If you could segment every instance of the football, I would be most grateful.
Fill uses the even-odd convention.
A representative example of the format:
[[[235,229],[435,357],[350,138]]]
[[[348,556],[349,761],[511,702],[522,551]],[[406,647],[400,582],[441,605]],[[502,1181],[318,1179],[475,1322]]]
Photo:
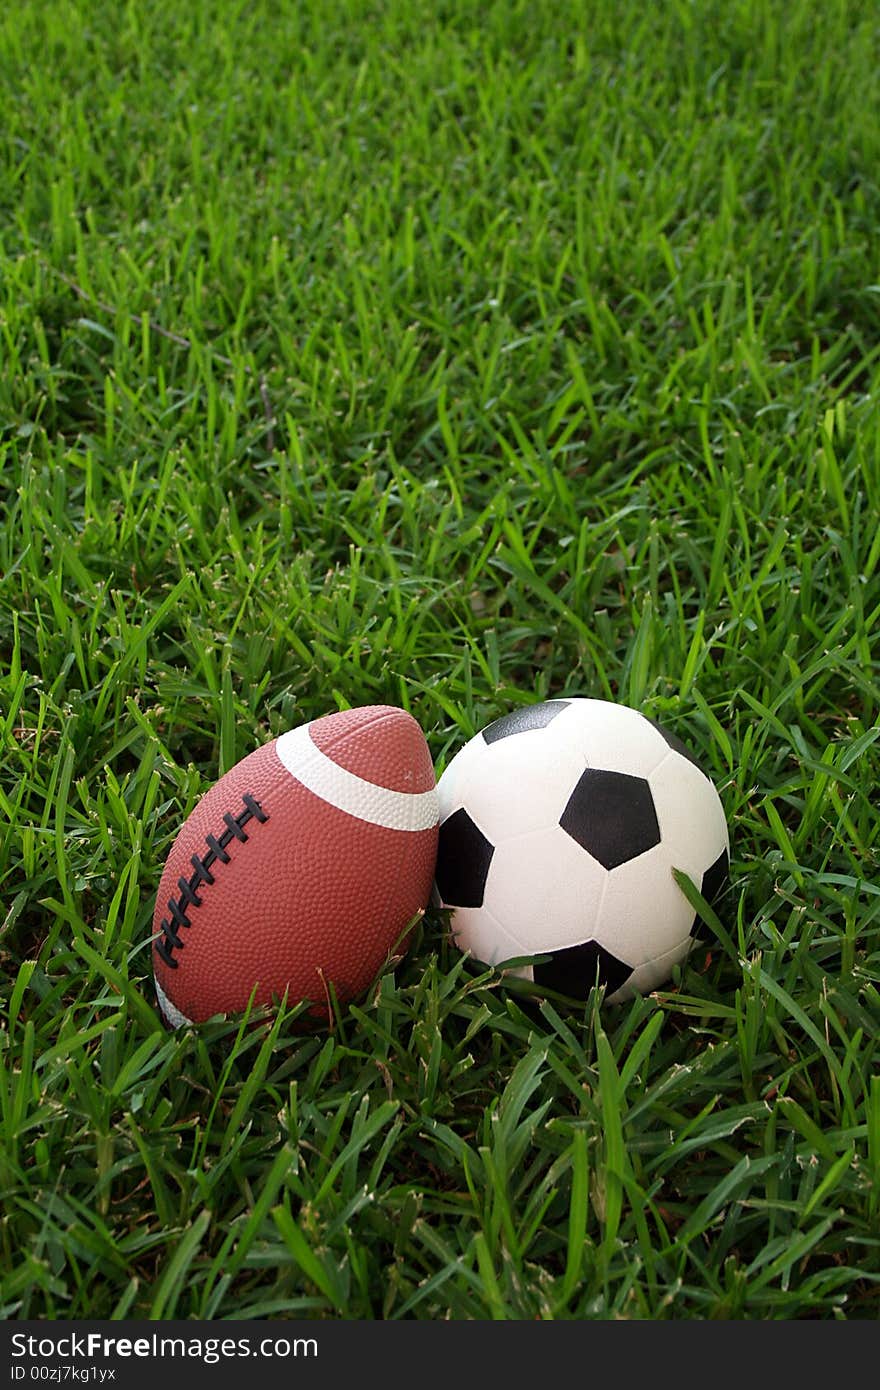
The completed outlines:
[[[177,835],[162,873],[153,920],[153,962],[156,992],[162,1015],[171,1028],[246,1008],[253,992],[256,1004],[267,1004],[287,993],[289,1003],[310,1000],[315,1014],[327,1016],[331,989],[342,1003],[366,991],[389,954],[402,948],[407,926],[428,905],[435,868],[438,831],[438,798],[431,755],[418,723],[403,709],[378,705],[334,713],[295,728],[257,749],[224,774],[199,801]]]
[[[497,720],[469,741],[452,759],[439,780],[440,830],[434,901],[451,910],[450,923],[456,943],[480,962],[495,965],[524,956],[541,957],[534,964],[511,968],[513,973],[574,998],[583,999],[595,983],[604,984],[606,1000],[616,1003],[660,985],[684,958],[701,923],[671,872],[683,869],[708,902],[718,894],[729,872],[729,836],[718,790],[679,740],[636,710],[611,702],[580,698],[562,698],[524,707]]]

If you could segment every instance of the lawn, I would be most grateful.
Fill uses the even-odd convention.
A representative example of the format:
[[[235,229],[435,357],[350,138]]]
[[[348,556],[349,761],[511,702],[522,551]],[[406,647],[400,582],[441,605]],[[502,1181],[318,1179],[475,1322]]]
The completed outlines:
[[[0,730],[0,1315],[7,1318],[876,1318],[880,1312],[880,744],[880,129],[877,7],[854,0],[449,2],[164,0],[20,0],[0,17]],[[234,1018],[169,1035],[155,1012],[148,944],[162,862],[184,817],[220,772],[281,730],[349,704],[406,706],[425,730],[438,773],[473,732],[514,707],[565,693],[617,700],[639,708],[689,743],[718,787],[731,829],[731,882],[718,903],[719,928],[660,993],[620,1006],[542,1002],[461,956],[436,910],[363,1002],[315,1032],[283,1010],[250,1028]]]

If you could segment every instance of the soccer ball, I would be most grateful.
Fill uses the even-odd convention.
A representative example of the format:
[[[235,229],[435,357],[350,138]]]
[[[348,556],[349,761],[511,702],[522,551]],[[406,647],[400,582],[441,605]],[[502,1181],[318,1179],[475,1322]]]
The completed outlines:
[[[542,958],[511,972],[571,997],[584,999],[594,983],[604,984],[609,1003],[656,988],[687,955],[700,922],[671,871],[683,869],[709,902],[717,895],[729,872],[729,836],[717,790],[681,742],[638,711],[613,702],[567,697],[525,707],[495,721],[469,741],[450,762],[439,781],[440,830],[434,899],[452,911],[451,926],[457,945],[478,960],[494,966],[523,955]]]

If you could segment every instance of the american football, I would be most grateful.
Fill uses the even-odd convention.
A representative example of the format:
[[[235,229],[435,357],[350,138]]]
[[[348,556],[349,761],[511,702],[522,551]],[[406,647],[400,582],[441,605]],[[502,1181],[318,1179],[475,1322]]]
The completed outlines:
[[[607,701],[573,698],[543,702],[503,716],[469,741],[450,762],[438,784],[441,820],[435,896],[452,911],[451,926],[457,944],[480,961],[494,965],[523,956],[542,956],[536,964],[515,968],[515,973],[570,996],[583,999],[594,983],[604,984],[609,1003],[655,988],[687,954],[700,921],[673,876],[673,867],[685,871],[708,902],[717,895],[728,874],[729,840],[724,812],[716,789],[680,741],[634,709]]]
[[[224,774],[201,798],[177,835],[161,877],[153,921],[153,962],[157,999],[166,1022],[173,1027],[244,1009],[252,996],[261,1005],[287,994],[289,1003],[310,1000],[316,1013],[328,1014],[330,987],[342,1003],[365,992],[390,952],[401,949],[408,924],[428,904],[435,867],[438,831],[438,799],[431,756],[420,727],[411,715],[399,708],[377,705],[336,712],[293,729],[254,751]]]

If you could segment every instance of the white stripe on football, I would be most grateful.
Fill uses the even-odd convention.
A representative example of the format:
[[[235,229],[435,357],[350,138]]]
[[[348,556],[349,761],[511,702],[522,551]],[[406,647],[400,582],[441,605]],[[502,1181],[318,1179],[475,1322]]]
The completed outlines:
[[[284,767],[309,790],[334,807],[360,819],[387,829],[418,832],[435,827],[439,818],[439,801],[436,787],[420,793],[409,793],[388,789],[365,780],[337,764],[315,745],[309,733],[310,725],[304,724],[281,735],[276,742],[276,751]]]
[[[156,979],[155,987],[159,1004],[167,1022],[173,1028],[189,1025],[192,1021],[181,1013],[169,999]]]

